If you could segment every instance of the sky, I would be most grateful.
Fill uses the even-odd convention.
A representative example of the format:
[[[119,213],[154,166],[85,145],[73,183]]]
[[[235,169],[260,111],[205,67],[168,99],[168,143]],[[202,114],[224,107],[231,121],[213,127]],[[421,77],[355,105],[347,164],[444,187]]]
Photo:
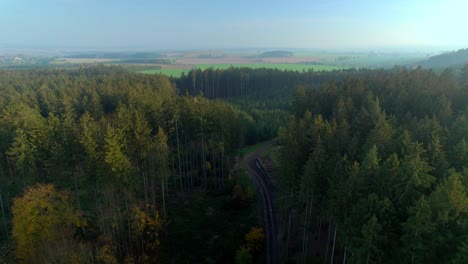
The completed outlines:
[[[0,45],[34,46],[64,48],[157,50],[188,49],[280,48],[329,49],[357,49],[374,48],[437,47],[468,48],[468,14],[468,0],[355,0],[351,1],[341,0],[236,0],[232,1],[216,0],[172,0],[168,1],[152,0],[0,0]]]

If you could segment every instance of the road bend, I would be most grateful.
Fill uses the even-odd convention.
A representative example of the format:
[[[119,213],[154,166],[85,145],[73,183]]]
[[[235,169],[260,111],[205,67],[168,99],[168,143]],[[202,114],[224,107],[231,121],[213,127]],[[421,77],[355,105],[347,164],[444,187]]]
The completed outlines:
[[[251,154],[247,155],[244,159],[245,164],[247,164],[247,170],[250,176],[253,180],[261,197],[263,217],[265,236],[265,246],[266,263],[271,264],[275,264],[277,259],[276,240],[276,226],[275,219],[271,197],[271,193],[265,180],[266,173],[261,166],[257,161],[260,154],[267,148],[272,144],[270,143],[264,145]]]

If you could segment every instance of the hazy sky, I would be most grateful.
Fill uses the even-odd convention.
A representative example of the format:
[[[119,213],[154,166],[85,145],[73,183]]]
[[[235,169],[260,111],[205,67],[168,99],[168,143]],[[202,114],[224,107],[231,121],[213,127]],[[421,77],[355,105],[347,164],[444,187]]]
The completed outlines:
[[[247,0],[173,0],[169,1],[129,0],[0,0],[0,45],[10,44],[32,46],[39,45],[44,46],[86,48],[166,49],[187,48],[191,49],[228,48],[281,48],[319,48],[323,49],[346,48],[428,46],[449,46],[459,48],[468,48],[468,0],[462,0],[312,0],[267,0],[263,1]]]

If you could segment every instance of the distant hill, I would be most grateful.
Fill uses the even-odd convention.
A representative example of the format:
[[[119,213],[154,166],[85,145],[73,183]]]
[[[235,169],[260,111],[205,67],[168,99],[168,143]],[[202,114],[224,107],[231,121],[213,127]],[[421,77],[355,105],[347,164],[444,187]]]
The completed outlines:
[[[261,58],[281,58],[292,57],[293,55],[293,53],[292,52],[284,51],[268,51],[270,52],[265,52],[259,55],[258,57]]]
[[[439,55],[433,56],[424,61],[417,63],[417,65],[428,68],[440,68],[461,66],[462,65],[468,63],[468,48],[466,49],[461,49],[457,51],[450,52],[441,54]]]

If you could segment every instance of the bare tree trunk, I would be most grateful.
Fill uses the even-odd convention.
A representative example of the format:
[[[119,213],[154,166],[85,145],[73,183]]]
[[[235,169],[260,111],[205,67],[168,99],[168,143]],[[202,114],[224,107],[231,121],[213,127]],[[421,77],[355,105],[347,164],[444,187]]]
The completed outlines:
[[[163,210],[164,218],[163,216],[164,222],[164,226],[166,232],[167,224],[167,216],[166,207],[165,196],[165,192],[164,177],[166,176],[162,175],[161,180],[162,194],[163,206]]]
[[[148,173],[144,172],[142,173],[143,181],[144,193],[145,205],[146,205],[148,204],[148,190],[147,186],[148,186],[146,174]],[[145,206],[145,211],[147,207]]]
[[[187,190],[191,190],[190,181],[189,169],[188,162],[188,155],[189,155],[187,139],[185,139],[186,143],[185,144],[185,153],[184,157],[185,169],[185,185]]]
[[[414,255],[415,245],[414,242],[412,246],[413,250],[412,248],[411,263],[415,262],[414,261]],[[418,234],[418,233],[416,230],[415,234],[415,238],[414,236],[415,240],[415,242]]]
[[[288,211],[289,209],[288,222],[287,238],[286,247],[286,260],[288,256],[289,243],[290,239],[291,214],[291,211],[293,199],[293,186],[292,182],[293,176],[292,174],[289,179],[290,196],[289,199],[289,206]]]
[[[286,249],[285,248],[286,252],[286,260],[288,257],[289,245],[290,237],[291,221],[291,213],[289,213],[288,220],[288,229],[287,234]]]
[[[306,241],[307,225],[309,209],[309,206],[308,199],[306,199],[306,205],[304,221],[303,239],[302,252],[302,263],[305,263],[306,261],[305,253],[306,249]]]
[[[205,190],[207,187],[207,179],[206,164],[205,147],[204,139],[204,135],[202,122],[200,119],[200,124],[202,135],[202,167],[204,176],[203,177],[204,184]]]
[[[224,156],[224,148],[221,153],[221,177],[223,180],[223,187],[224,185],[225,179],[225,175],[224,168],[225,164],[223,163],[225,163]],[[224,142],[223,143],[224,145]]]
[[[3,223],[5,235],[5,238],[8,237],[8,230],[6,222],[6,218],[5,209],[3,203],[3,198],[1,192],[0,193],[0,206],[2,211]]]
[[[74,180],[75,193],[78,205],[78,208],[81,212],[81,205],[80,198],[78,192],[78,185],[76,173],[75,168],[73,168],[72,171],[72,173]]]
[[[334,253],[336,241],[337,227],[337,223],[335,224],[335,228],[333,242],[331,257],[331,262],[329,263],[333,264],[334,257]]]
[[[307,229],[305,245],[305,260],[307,261],[308,252],[309,246],[308,248],[309,240],[309,232],[310,234],[309,228],[310,224],[310,220],[312,213],[313,209],[314,193],[312,193],[312,196],[309,207],[309,212],[307,222]]]
[[[151,170],[150,168],[151,174],[151,195],[153,207],[153,208],[156,212],[157,205],[156,188],[156,175],[154,162],[154,156],[152,156],[151,159]]]
[[[124,191],[124,198],[126,213],[126,217],[128,228],[128,243],[130,246],[130,242],[132,237],[131,230],[130,213],[128,203],[128,192],[126,191]],[[128,247],[127,250],[127,254],[131,255],[130,248],[131,247]]]
[[[15,178],[19,177],[18,176],[16,171],[16,167],[15,169],[11,164],[10,160],[6,155],[5,159],[8,165],[8,168],[10,172],[11,173],[9,174]],[[21,183],[23,183],[22,180],[22,175],[19,175],[19,176]]]
[[[4,172],[3,167],[1,165],[1,160],[0,162],[0,177],[6,178],[6,176]]]
[[[328,228],[328,236],[326,245],[325,258],[325,262],[323,263],[327,263],[328,257],[328,250],[330,241],[331,231],[331,227],[332,223],[329,223]]]
[[[212,153],[212,168],[213,176],[216,181],[216,187],[219,188],[219,182],[218,182],[219,180],[216,175],[215,156],[214,151],[215,153],[214,146],[214,141],[213,138],[211,143]]]
[[[346,237],[344,250],[343,263],[344,264],[346,264],[346,258],[347,248],[347,244],[348,238]]]
[[[315,245],[316,252],[319,252],[319,245],[321,233],[321,229],[323,221],[323,201],[324,199],[322,195],[321,210],[320,208],[319,224],[317,237]]]
[[[223,179],[222,184],[223,187],[225,182],[224,164],[225,163],[224,156],[225,147],[224,140],[224,123],[222,119],[221,122],[221,142],[222,146],[221,151],[221,178]]]
[[[140,174],[143,180],[143,191],[145,202],[145,209],[146,213],[148,213],[147,206],[146,206],[148,203],[148,194],[149,190],[148,185],[148,180],[147,176],[148,172],[148,165],[147,167],[148,162],[147,159],[144,159],[142,154],[140,151],[139,156],[140,160],[139,164],[140,170]],[[149,150],[148,153],[151,153],[151,150]]]
[[[215,98],[214,93],[214,78],[212,75],[212,95],[211,95],[213,99]]]
[[[194,151],[189,151],[189,161],[188,165],[190,177],[190,186],[192,190],[194,186],[193,166],[193,154],[192,152]]]
[[[183,184],[181,168],[180,148],[179,141],[178,124],[178,119],[175,120],[176,130],[176,137],[177,143],[178,161],[178,168],[179,172],[180,184],[181,191],[183,191]]]

